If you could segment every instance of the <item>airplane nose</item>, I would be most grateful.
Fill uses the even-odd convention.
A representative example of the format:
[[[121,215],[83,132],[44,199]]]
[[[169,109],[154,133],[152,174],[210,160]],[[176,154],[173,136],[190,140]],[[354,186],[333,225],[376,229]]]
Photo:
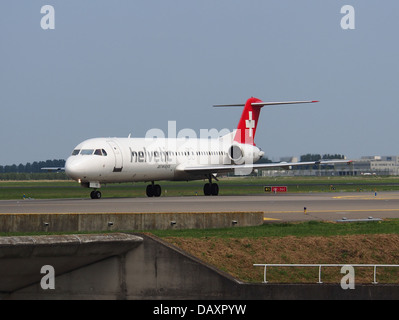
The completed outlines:
[[[70,157],[69,157],[66,162],[65,165],[65,171],[66,175],[72,179],[76,180],[81,179],[84,173],[84,169],[81,161],[75,157],[74,158]]]

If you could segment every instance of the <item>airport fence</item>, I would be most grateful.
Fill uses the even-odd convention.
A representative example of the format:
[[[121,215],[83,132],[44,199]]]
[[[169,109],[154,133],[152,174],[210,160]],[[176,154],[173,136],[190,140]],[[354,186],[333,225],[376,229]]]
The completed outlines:
[[[346,266],[355,267],[372,267],[373,269],[373,280],[372,284],[378,284],[376,277],[377,267],[379,268],[386,267],[399,267],[399,265],[387,264],[253,264],[254,267],[264,267],[264,279],[263,283],[268,283],[267,278],[267,268],[270,267],[318,267],[318,282],[316,283],[322,284],[321,278],[322,272],[322,268],[327,267],[342,267]]]

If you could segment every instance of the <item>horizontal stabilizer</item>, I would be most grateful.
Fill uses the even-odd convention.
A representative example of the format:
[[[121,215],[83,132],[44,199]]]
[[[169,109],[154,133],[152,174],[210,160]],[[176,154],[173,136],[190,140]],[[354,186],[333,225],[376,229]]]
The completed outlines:
[[[273,102],[254,102],[250,104],[253,106],[259,106],[261,107],[271,105],[279,105],[292,104],[311,103],[320,102],[316,100],[307,100],[305,101],[293,101]],[[215,107],[242,107],[246,105],[244,104],[225,104],[221,105],[212,105]]]

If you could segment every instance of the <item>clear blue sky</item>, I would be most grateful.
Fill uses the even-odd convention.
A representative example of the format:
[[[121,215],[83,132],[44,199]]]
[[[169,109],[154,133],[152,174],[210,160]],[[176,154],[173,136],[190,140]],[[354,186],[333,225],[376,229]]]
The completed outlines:
[[[352,159],[366,155],[399,155],[397,144],[399,109],[397,105],[399,82],[399,1],[321,0],[257,0],[192,0],[107,1],[1,0],[0,5],[0,126],[1,141],[0,165],[16,164],[51,159],[66,159],[79,142],[92,137],[126,136],[143,137],[150,128],[159,128],[167,132],[168,120],[177,121],[177,129],[191,128],[199,133],[201,129],[235,129],[241,113],[240,109],[212,108],[213,104],[242,103],[251,96],[270,101],[311,99],[320,100],[318,104],[263,108],[255,143],[264,150],[267,157],[276,160],[281,156],[297,156],[307,153],[341,153]],[[40,25],[42,5],[51,4],[55,10],[55,30],[43,30]],[[348,4],[355,8],[355,30],[341,29],[341,7]]]

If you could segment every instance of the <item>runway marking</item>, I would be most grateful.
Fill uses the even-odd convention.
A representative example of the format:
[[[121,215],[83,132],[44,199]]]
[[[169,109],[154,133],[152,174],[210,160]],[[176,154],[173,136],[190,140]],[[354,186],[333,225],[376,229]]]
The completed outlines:
[[[399,208],[395,209],[351,209],[345,210],[347,209],[327,210],[317,210],[311,211],[313,210],[307,210],[307,213],[338,213],[359,212],[399,212]],[[296,210],[294,211],[265,211],[264,214],[283,213],[304,213],[304,211],[302,210]]]
[[[335,196],[331,198],[336,199],[351,199],[370,200],[398,200],[399,198],[399,194],[398,197],[391,197],[393,196],[386,197],[378,195],[377,196],[373,195],[358,195],[356,196]]]
[[[278,221],[282,219],[270,218],[264,217],[263,220],[266,221]]]

